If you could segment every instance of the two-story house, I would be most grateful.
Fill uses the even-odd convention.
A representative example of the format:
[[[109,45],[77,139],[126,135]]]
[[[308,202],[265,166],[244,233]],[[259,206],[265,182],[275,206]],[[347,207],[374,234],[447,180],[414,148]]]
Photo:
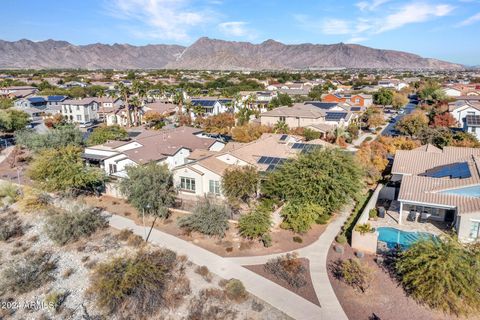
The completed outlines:
[[[76,123],[82,126],[87,126],[92,124],[99,120],[99,103],[97,102],[97,98],[84,98],[82,99],[72,99],[66,100],[62,102],[62,114],[66,120],[72,123]]]

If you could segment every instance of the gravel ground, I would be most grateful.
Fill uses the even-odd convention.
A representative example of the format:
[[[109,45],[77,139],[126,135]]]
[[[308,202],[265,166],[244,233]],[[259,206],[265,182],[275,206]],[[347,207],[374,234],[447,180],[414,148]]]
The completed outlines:
[[[86,292],[89,286],[89,276],[96,263],[104,261],[117,256],[125,256],[133,253],[137,249],[116,238],[118,231],[109,228],[99,231],[91,237],[63,246],[58,246],[49,239],[44,231],[45,213],[37,213],[33,214],[19,213],[18,215],[24,223],[30,226],[23,236],[12,239],[6,242],[0,241],[1,254],[0,259],[0,273],[4,270],[9,262],[20,259],[29,252],[40,251],[47,251],[52,252],[52,258],[57,261],[54,280],[40,288],[26,294],[18,295],[7,294],[0,299],[3,303],[8,298],[20,303],[36,301],[40,305],[38,309],[28,310],[21,306],[18,310],[7,309],[1,310],[0,319],[4,316],[13,319],[83,319],[84,306],[90,316],[102,316],[102,311],[97,308],[94,301],[91,301]],[[171,310],[162,310],[161,315],[153,318],[164,319],[186,319],[190,308],[190,303],[202,289],[211,288],[220,288],[219,283],[222,279],[215,275],[211,274],[211,279],[206,280],[196,272],[197,266],[190,262],[186,262],[185,274],[190,282],[191,293],[187,296],[179,307]],[[225,301],[222,307],[234,310],[236,314],[235,319],[265,319],[269,320],[282,319],[290,319],[286,315],[250,294],[245,301],[240,303]],[[58,312],[41,305],[47,295],[53,292],[67,292],[68,295]],[[12,251],[19,251],[20,247],[25,252],[12,255]],[[107,316],[108,320],[116,317]],[[64,276],[67,273],[71,273],[68,277]],[[11,208],[18,210],[15,205]],[[69,205],[62,202],[62,206]]]

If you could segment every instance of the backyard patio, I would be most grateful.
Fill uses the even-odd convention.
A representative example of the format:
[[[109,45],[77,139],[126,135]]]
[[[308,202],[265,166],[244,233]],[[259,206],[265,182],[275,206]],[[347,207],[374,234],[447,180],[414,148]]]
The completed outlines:
[[[402,219],[400,225],[399,222],[400,216],[399,212],[400,206],[400,202],[393,200],[395,201],[386,201],[377,203],[377,208],[384,206],[386,209],[384,218],[378,218],[375,220],[370,220],[369,222],[373,228],[384,227],[392,227],[404,231],[410,231],[427,232],[436,235],[443,235],[449,230],[448,223],[441,221],[437,221],[429,219],[422,221],[419,217],[413,221],[409,219],[409,215],[404,211],[402,215]]]

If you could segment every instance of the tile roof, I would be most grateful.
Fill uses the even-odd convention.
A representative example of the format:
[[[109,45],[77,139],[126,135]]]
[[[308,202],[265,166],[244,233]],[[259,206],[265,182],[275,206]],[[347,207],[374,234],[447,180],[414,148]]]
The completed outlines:
[[[84,98],[80,99],[70,99],[63,101],[62,105],[63,104],[68,105],[87,105],[92,103],[93,102],[97,102],[98,100],[98,98]]]
[[[474,212],[480,211],[480,198],[472,196],[459,195],[444,193],[444,191],[457,189],[472,186],[480,186],[480,176],[479,172],[480,158],[480,149],[471,148],[445,147],[443,150],[430,146],[423,147],[409,151],[397,151],[392,169],[392,173],[399,174],[403,174],[398,200],[400,201],[413,202],[456,208],[459,214]],[[463,178],[440,177],[436,178],[426,175],[448,165],[456,164],[467,163],[470,175]]]

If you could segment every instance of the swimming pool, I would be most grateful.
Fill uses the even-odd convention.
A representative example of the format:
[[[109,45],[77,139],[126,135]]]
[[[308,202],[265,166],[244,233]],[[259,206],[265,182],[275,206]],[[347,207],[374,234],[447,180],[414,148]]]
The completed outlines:
[[[403,248],[407,248],[417,241],[421,239],[432,237],[437,237],[431,233],[423,232],[409,232],[390,227],[380,227],[376,229],[379,233],[378,240],[386,243],[389,248],[395,248],[398,244]]]

